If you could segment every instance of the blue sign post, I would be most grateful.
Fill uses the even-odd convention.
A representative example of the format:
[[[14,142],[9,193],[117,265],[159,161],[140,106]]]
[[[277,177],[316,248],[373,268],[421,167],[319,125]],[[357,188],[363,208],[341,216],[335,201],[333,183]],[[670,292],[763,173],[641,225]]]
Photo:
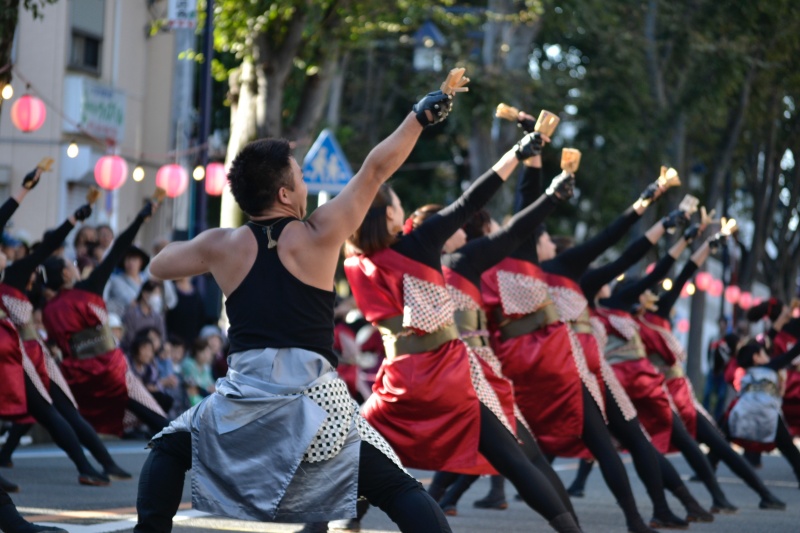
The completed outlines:
[[[330,130],[324,128],[306,155],[304,160],[302,169],[304,180],[307,184],[309,193],[326,193],[335,194],[340,192],[352,177],[353,173],[344,153]]]

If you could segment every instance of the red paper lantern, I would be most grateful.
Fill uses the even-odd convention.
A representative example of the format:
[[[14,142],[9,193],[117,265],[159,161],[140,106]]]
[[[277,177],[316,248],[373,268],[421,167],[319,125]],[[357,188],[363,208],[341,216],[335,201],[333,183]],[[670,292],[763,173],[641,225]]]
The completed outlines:
[[[760,305],[763,301],[763,299],[757,297],[752,300],[751,306],[756,306]]]
[[[650,274],[653,271],[655,267],[655,263],[650,263],[646,268],[646,274]]]
[[[742,291],[740,295],[738,301],[738,306],[744,310],[748,310],[752,305],[752,294],[746,291]]]
[[[707,272],[700,272],[696,277],[696,281],[695,285],[698,290],[705,291],[709,288],[713,279],[712,275]]]
[[[128,168],[127,163],[122,157],[114,155],[109,155],[100,158],[97,162],[94,169],[94,176],[98,185],[105,190],[112,191],[120,187],[127,180]]]
[[[35,131],[42,127],[46,118],[46,107],[43,101],[36,97],[26,94],[21,97],[12,105],[11,112],[12,121],[17,128],[25,133]]]
[[[734,285],[729,285],[725,290],[725,298],[727,302],[732,304],[736,304],[739,299],[741,295],[741,291],[739,287]]]
[[[223,163],[214,162],[216,163],[211,163],[206,166],[205,185],[205,190],[208,195],[215,196],[219,196],[222,194],[227,178]]]
[[[719,297],[723,295],[724,285],[722,280],[717,279],[713,279],[709,287],[708,292],[710,296],[715,297]]]
[[[678,321],[676,326],[678,332],[684,334],[689,332],[690,326],[689,320],[685,318],[683,318]]]
[[[184,193],[188,189],[189,177],[187,171],[181,166],[177,164],[163,165],[157,172],[156,179],[156,185],[165,190],[167,197],[174,198]]]

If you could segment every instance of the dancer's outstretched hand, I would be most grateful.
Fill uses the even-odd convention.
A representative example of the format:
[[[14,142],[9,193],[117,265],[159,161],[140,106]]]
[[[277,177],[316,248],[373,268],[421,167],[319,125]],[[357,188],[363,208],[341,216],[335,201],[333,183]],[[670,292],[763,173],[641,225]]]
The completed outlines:
[[[546,190],[546,194],[557,198],[562,201],[570,199],[574,194],[574,190],[575,178],[573,174],[564,171],[553,179],[550,185]]]
[[[436,124],[445,120],[452,109],[452,95],[445,94],[441,91],[435,91],[427,95],[414,105],[413,109],[420,124],[424,127],[430,125]]]
[[[543,143],[543,139],[541,134],[537,132],[533,132],[528,134],[516,144],[515,153],[517,158],[522,161],[541,154]]]
[[[83,221],[87,219],[92,213],[92,208],[90,204],[85,204],[77,209],[74,213],[74,218],[78,221]]]
[[[684,211],[680,209],[675,209],[662,219],[662,223],[666,229],[676,228],[679,229],[685,226],[689,221],[689,219]]]
[[[43,171],[40,167],[36,167],[35,169],[30,172],[24,177],[22,185],[25,189],[30,190],[34,188],[38,183],[40,179],[41,175]]]

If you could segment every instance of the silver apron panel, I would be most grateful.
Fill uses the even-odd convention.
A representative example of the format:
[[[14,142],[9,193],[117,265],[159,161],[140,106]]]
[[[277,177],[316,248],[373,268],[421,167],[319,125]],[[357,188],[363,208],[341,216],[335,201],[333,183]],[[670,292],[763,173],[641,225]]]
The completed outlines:
[[[750,367],[742,380],[741,385],[742,391],[737,402],[730,412],[728,422],[731,437],[762,443],[774,443],[781,414],[782,400],[777,394],[778,388],[778,377],[776,372],[768,368]]]

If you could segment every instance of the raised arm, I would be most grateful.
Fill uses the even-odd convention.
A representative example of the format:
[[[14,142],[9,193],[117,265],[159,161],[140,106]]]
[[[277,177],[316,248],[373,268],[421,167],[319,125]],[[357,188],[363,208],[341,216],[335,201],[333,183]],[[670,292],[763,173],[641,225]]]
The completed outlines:
[[[154,208],[153,202],[148,201],[147,205],[139,212],[133,221],[115,240],[112,246],[101,262],[91,273],[87,278],[76,283],[74,287],[101,295],[107,282],[115,268],[122,259],[134,240],[142,224],[152,215]]]
[[[650,287],[664,278],[675,263],[675,257],[668,254],[659,261],[651,272],[637,281],[632,283],[613,294],[610,298],[603,300],[603,305],[614,308],[627,310],[638,301],[639,296]]]
[[[474,273],[479,274],[493,266],[512,253],[524,242],[529,239],[533,232],[554,209],[559,203],[571,197],[573,193],[574,183],[574,176],[566,173],[562,173],[554,179],[546,193],[541,195],[537,200],[515,215],[507,225],[484,237],[468,242],[460,251]]]
[[[0,206],[0,230],[4,228],[26,196],[38,183],[43,170],[39,166],[26,175],[21,186],[14,195]]]

